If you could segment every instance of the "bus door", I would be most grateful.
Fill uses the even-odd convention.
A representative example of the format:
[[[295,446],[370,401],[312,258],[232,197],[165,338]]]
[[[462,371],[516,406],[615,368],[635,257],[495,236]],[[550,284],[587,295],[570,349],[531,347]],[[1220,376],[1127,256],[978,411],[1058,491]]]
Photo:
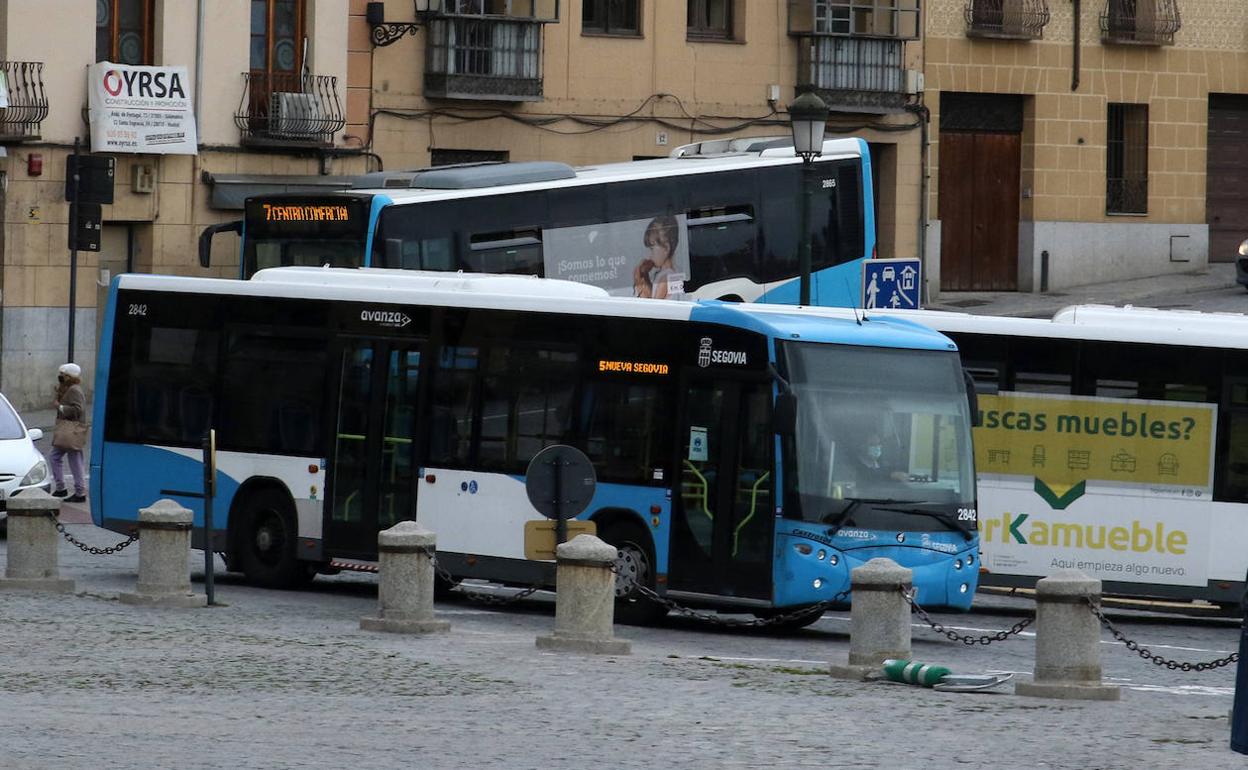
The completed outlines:
[[[774,514],[772,456],[773,431],[770,425],[771,383],[700,377],[688,378],[684,390],[683,418],[679,427],[679,491],[673,506],[674,516],[669,567],[669,587],[673,590],[770,600]]]
[[[376,340],[344,339],[340,349],[333,441],[329,460],[324,531],[326,550],[334,555],[368,557],[376,553],[377,533],[402,520],[415,518],[415,475],[419,467],[416,455],[418,392],[422,342],[417,340]]]

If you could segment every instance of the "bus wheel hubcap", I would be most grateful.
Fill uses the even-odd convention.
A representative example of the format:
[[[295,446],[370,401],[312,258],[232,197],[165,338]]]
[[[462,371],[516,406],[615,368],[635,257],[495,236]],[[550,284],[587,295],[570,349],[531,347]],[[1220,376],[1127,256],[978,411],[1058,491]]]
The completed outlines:
[[[648,574],[648,560],[644,552],[634,544],[629,543],[619,546],[616,564],[615,587],[615,594],[617,598],[622,598],[630,595],[637,584],[643,584]]]

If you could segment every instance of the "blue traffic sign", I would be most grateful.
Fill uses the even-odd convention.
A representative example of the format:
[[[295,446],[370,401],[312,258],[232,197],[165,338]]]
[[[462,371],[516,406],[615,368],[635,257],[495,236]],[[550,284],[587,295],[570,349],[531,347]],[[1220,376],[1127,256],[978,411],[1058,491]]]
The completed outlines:
[[[867,309],[918,309],[920,305],[920,277],[921,264],[918,259],[867,259],[862,262],[862,308]]]

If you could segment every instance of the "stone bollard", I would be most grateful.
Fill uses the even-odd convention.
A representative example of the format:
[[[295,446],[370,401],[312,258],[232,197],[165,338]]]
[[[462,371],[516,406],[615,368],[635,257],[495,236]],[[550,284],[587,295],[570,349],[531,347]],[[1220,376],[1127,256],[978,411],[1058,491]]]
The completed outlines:
[[[435,550],[437,536],[413,521],[403,521],[378,534],[379,565],[378,616],[360,618],[360,629],[398,633],[427,633],[449,631],[450,622],[434,620],[433,600],[434,592],[434,566],[429,554]]]
[[[189,608],[207,606],[207,596],[192,593],[189,575],[188,557],[193,513],[172,500],[163,499],[139,511],[139,572],[136,593],[122,593],[119,598],[123,603],[143,606]]]
[[[615,590],[615,576],[611,569],[618,556],[617,548],[592,535],[580,534],[570,541],[557,545],[557,587],[555,629],[553,635],[536,637],[537,646],[545,650],[624,655],[631,652],[630,642],[613,638]]]
[[[878,672],[886,659],[909,659],[911,655],[911,609],[901,590],[910,590],[913,573],[911,569],[901,567],[890,559],[875,558],[851,571],[852,604],[851,608],[850,649],[847,662],[833,662],[830,673],[837,678],[862,680],[869,674]]]
[[[1036,644],[1034,680],[1030,683],[1018,682],[1014,691],[1019,695],[1062,699],[1117,700],[1121,697],[1118,686],[1102,684],[1100,657],[1100,621],[1092,614],[1088,599],[1100,603],[1101,582],[1076,570],[1063,570],[1036,582]]]
[[[60,509],[61,502],[40,488],[26,491],[7,500],[8,549],[5,577],[0,580],[0,590],[33,590],[66,593],[74,591],[74,580],[59,578],[58,546],[61,538],[56,528],[56,518]]]

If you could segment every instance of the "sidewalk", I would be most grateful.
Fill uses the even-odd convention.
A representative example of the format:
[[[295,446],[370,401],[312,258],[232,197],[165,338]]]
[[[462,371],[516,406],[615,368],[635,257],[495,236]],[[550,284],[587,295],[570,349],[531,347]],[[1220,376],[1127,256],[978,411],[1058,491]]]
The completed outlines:
[[[1007,292],[946,292],[926,305],[927,309],[961,312],[972,314],[1023,317],[1050,317],[1063,307],[1079,304],[1093,304],[1158,306],[1173,303],[1178,296],[1229,289],[1237,285],[1234,263],[1217,263],[1199,271],[1074,287],[1043,293]],[[1244,301],[1245,311],[1248,312],[1248,301]]]

